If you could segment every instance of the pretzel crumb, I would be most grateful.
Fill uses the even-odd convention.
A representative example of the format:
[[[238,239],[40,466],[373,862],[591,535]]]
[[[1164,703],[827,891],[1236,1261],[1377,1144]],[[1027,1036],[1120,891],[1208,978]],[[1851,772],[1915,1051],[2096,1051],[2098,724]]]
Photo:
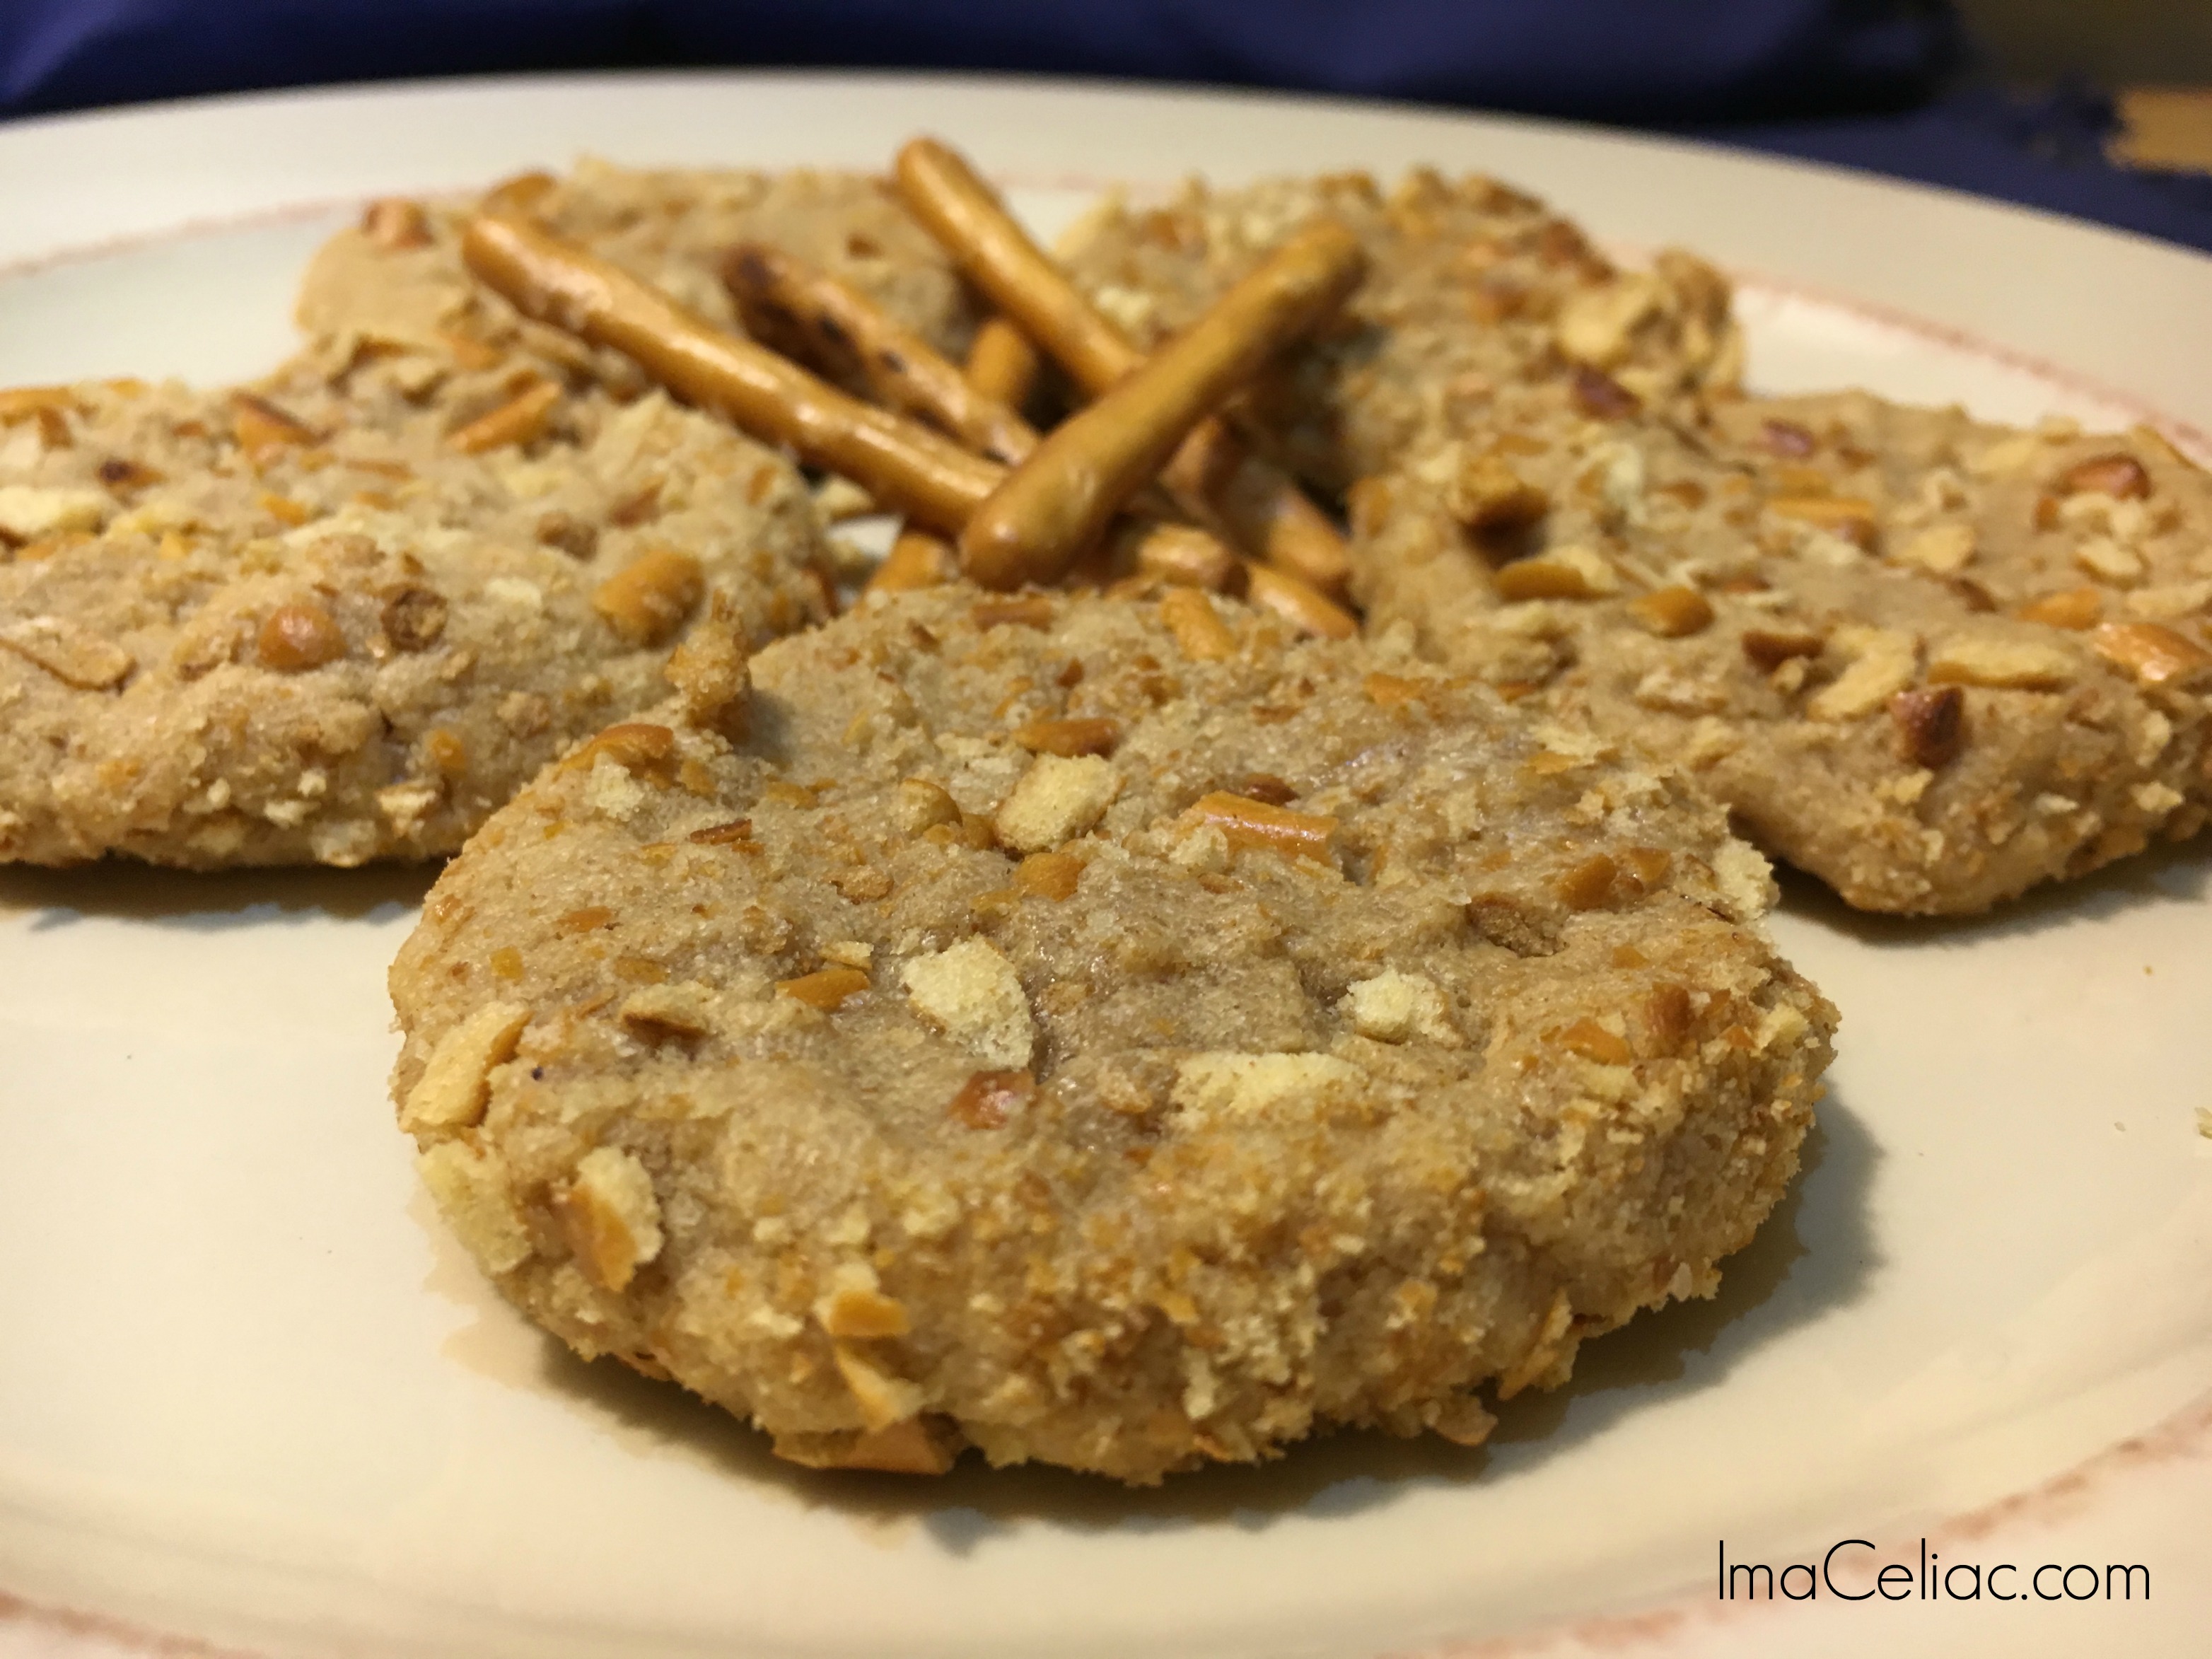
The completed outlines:
[[[660,1209],[648,1172],[632,1153],[618,1148],[600,1146],[580,1158],[559,1207],[572,1251],[587,1275],[599,1288],[618,1293],[626,1288],[639,1267],[656,1258],[664,1243]]]
[[[490,1073],[512,1057],[532,1017],[528,1006],[514,1002],[495,1002],[484,1006],[443,1036],[400,1109],[400,1125],[410,1132],[459,1129],[480,1121],[489,1103]]]

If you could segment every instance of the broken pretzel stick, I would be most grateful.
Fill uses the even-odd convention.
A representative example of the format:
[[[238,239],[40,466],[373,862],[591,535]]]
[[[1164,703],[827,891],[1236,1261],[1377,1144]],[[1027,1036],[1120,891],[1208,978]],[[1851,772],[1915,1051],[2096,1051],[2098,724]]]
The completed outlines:
[[[1144,353],[1092,304],[1009,213],[993,189],[957,151],[934,139],[910,141],[896,157],[896,178],[903,201],[979,289],[1065,368],[1083,391],[1101,395],[1143,362]],[[1224,423],[1209,420],[1195,431],[1168,472],[1167,484],[1200,517],[1218,516],[1238,543],[1328,592],[1340,592],[1350,571],[1346,549],[1331,521],[1279,467],[1249,453]]]
[[[630,356],[662,385],[769,442],[787,444],[805,460],[845,477],[927,527],[957,532],[1008,475],[1004,467],[965,451],[912,420],[860,403],[764,348],[716,330],[649,285],[538,228],[514,220],[483,216],[469,223],[462,248],[470,269],[528,316]],[[951,574],[933,550],[944,544],[915,533],[886,580],[919,586],[933,569]],[[1188,562],[1189,538],[1203,532],[1155,526],[1155,532],[1176,531]]]
[[[1256,563],[1248,564],[1245,599],[1253,607],[1271,611],[1302,631],[1327,638],[1347,639],[1358,635],[1358,619],[1311,584],[1280,568]]]
[[[1124,542],[1128,560],[1139,574],[1155,576],[1173,586],[1200,587],[1216,592],[1239,593],[1245,590],[1249,580],[1246,562],[1215,537],[1194,526],[1157,523],[1133,523]]]
[[[1201,500],[1212,507],[1214,520],[1239,545],[1257,550],[1272,564],[1329,593],[1342,593],[1349,576],[1348,554],[1334,524],[1279,466],[1251,451],[1226,422],[1218,418],[1201,423],[1169,463],[1162,482],[1177,500]]]
[[[1037,353],[1018,330],[1001,317],[988,318],[977,331],[964,373],[970,384],[983,395],[1017,410],[1028,397],[1039,367]],[[897,592],[943,585],[958,575],[957,557],[950,544],[925,532],[908,527],[900,532],[884,559],[864,586],[864,592]]]
[[[1039,435],[1019,415],[975,388],[970,378],[866,296],[775,248],[751,243],[732,250],[722,266],[724,279],[749,328],[771,345],[793,341],[820,367],[851,378],[902,412],[929,419],[950,434],[994,459],[1017,462],[1036,448]],[[1179,584],[1242,591],[1243,568],[1232,550],[1200,528],[1139,520],[1127,522],[1113,539],[1115,550],[1138,569]],[[902,534],[866,586],[877,592],[937,585],[958,574],[950,548],[933,535],[910,531]],[[1018,332],[1000,325],[1018,349],[993,349],[1001,359],[1018,356],[1026,362],[984,365],[986,372],[1034,371],[1036,356]]]
[[[902,413],[928,421],[970,449],[1011,466],[1036,447],[1037,434],[1012,408],[978,390],[961,369],[866,296],[832,276],[772,246],[750,242],[731,249],[721,264],[721,276],[749,332],[781,350],[788,342],[799,347],[788,354],[809,361],[842,383],[863,386],[875,399]]]
[[[966,378],[977,391],[1019,412],[1032,395],[1041,364],[1036,349],[1015,324],[1000,315],[987,318],[975,332],[965,368]]]
[[[869,593],[902,592],[944,585],[957,577],[957,561],[951,545],[940,538],[919,530],[907,529],[898,534],[887,555],[866,581],[863,591]]]
[[[1356,238],[1339,225],[1322,221],[1295,234],[1219,299],[1204,316],[1049,435],[971,517],[959,540],[963,570],[988,586],[1057,579],[1195,427],[1272,356],[1340,304],[1364,274],[1366,258]]]
[[[471,219],[463,236],[463,254],[471,270],[528,317],[629,356],[659,383],[697,405],[714,410],[757,437],[788,446],[806,461],[850,478],[883,501],[933,527],[957,532],[1004,477],[1002,469],[908,420],[860,403],[764,348],[717,330],[649,284],[527,222],[495,215]]]

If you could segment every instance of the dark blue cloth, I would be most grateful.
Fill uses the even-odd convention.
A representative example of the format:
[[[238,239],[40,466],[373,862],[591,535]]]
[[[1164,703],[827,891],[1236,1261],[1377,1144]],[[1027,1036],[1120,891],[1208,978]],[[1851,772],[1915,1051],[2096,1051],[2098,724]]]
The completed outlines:
[[[1863,108],[1922,94],[1952,59],[1955,31],[1939,0],[0,0],[0,114],[252,88],[418,76],[623,65],[734,64],[994,69],[1278,87],[1411,98],[1621,121],[1710,120]]]
[[[2118,125],[2110,100],[2084,87],[2067,87],[2031,98],[1976,86],[1915,109],[1886,115],[1686,129],[1689,135],[1759,150],[1842,165],[2005,199],[2212,252],[2212,175],[2129,169],[2107,161],[2103,147]]]
[[[1983,89],[1937,94],[1958,78],[1967,53],[1947,0],[0,0],[0,117],[253,88],[447,75],[615,67],[748,64],[998,70],[1269,87],[1410,99],[1659,127],[1726,143],[1938,183],[2212,250],[2212,180],[2128,172],[2103,159],[2110,106],[2079,90],[2022,103]]]

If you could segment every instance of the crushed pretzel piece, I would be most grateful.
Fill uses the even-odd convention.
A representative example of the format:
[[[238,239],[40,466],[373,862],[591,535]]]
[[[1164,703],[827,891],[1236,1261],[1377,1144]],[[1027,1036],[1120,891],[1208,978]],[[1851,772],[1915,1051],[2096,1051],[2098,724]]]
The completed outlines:
[[[1911,765],[1931,771],[1941,769],[1958,756],[1964,741],[1964,693],[1957,684],[1901,690],[1889,701],[1889,714],[1897,730],[1900,755]]]
[[[2022,605],[2015,614],[2022,620],[2073,631],[2081,631],[2094,627],[2102,617],[2103,595],[2094,587],[2084,586],[2044,595]]]
[[[698,559],[660,547],[647,550],[600,584],[592,595],[592,606],[627,644],[645,647],[662,643],[684,624],[705,589],[704,570]]]
[[[1825,634],[1802,629],[1747,629],[1741,637],[1740,645],[1744,655],[1762,672],[1771,673],[1790,659],[1818,657],[1827,644]]]
[[[136,668],[136,659],[129,651],[62,617],[40,616],[0,625],[0,644],[77,690],[104,690],[118,685]]]
[[[1877,521],[1873,504],[1859,498],[1820,495],[1771,496],[1765,503],[1767,511],[1777,516],[1813,526],[1869,551],[1874,547],[1877,533]]]
[[[261,665],[282,673],[296,673],[319,667],[343,657],[348,649],[345,636],[327,609],[312,600],[281,605],[264,620],[256,636],[256,657]]]
[[[989,1070],[973,1073],[947,1106],[947,1114],[969,1129],[993,1129],[1002,1127],[1032,1103],[1037,1091],[1035,1079],[1026,1070]]]
[[[1710,602],[1692,587],[1676,585],[1643,593],[1627,603],[1630,613],[1645,629],[1662,638],[1679,638],[1698,634],[1712,623],[1715,613]]]
[[[1858,627],[1838,629],[1835,642],[1851,660],[1840,676],[1807,700],[1806,713],[1814,720],[1840,722],[1855,720],[1876,711],[1912,683],[1917,666],[1918,641],[1914,635],[1899,630]]]
[[[480,1008],[442,1036],[399,1110],[400,1127],[410,1132],[459,1129],[480,1121],[489,1102],[490,1073],[512,1057],[532,1017],[529,1007],[517,1003],[494,1002]]]
[[[2134,456],[2123,453],[2114,453],[2087,458],[2068,469],[2057,481],[2057,488],[2063,494],[2094,492],[2122,500],[2140,499],[2151,494],[2151,482],[2148,471]]]
[[[1510,602],[1555,599],[1581,600],[1598,599],[1620,592],[1619,574],[1601,555],[1585,546],[1569,544],[1508,563],[1493,574],[1492,580],[1500,597]]]
[[[969,937],[943,951],[915,957],[902,970],[902,985],[917,1012],[970,1051],[989,1068],[1016,1071],[1029,1065],[1036,1038],[1034,1020],[1021,981],[1012,963],[986,939]]]
[[[588,771],[600,760],[609,761],[628,772],[665,784],[672,780],[678,758],[676,736],[671,727],[650,722],[623,722],[605,728],[565,761],[564,767]]]
[[[832,966],[793,979],[778,981],[777,993],[825,1012],[835,1012],[847,1001],[871,988],[869,974],[852,966]]]
[[[1954,637],[1931,651],[1926,679],[1932,684],[1966,684],[2000,689],[2051,690],[2070,684],[2078,676],[2081,663],[2072,651],[2057,645],[1996,635],[1966,635]]]
[[[2190,678],[2212,665],[2212,653],[2173,629],[2154,623],[2109,623],[2095,629],[2090,642],[2102,657],[2126,670],[2144,684],[2155,684]]]
[[[273,402],[252,393],[241,392],[232,394],[234,434],[236,443],[250,455],[273,448],[307,446],[319,441],[319,434]]]
[[[1122,776],[1111,763],[1093,752],[1066,757],[1052,752],[1041,752],[1000,807],[994,820],[999,837],[1007,846],[1025,854],[1048,850],[1089,830],[1121,793]]]
[[[1086,755],[1109,756],[1118,745],[1123,734],[1121,721],[1109,716],[1036,719],[1018,728],[1012,733],[1014,742],[1027,751],[1070,757]]]
[[[419,203],[405,198],[385,198],[371,201],[364,210],[360,229],[373,244],[385,251],[396,251],[427,246],[432,239],[427,214]]]
[[[1187,815],[1196,822],[1219,830],[1231,848],[1258,848],[1288,856],[1327,860],[1337,823],[1334,817],[1301,812],[1243,796],[1216,790],[1199,799]]]
[[[1462,465],[1448,490],[1446,505],[1454,518],[1467,529],[1481,532],[1522,527],[1540,520],[1550,508],[1549,497],[1542,489],[1522,479],[1500,455],[1492,453],[1471,457]]]
[[[1223,661],[1235,655],[1236,638],[1204,593],[1185,587],[1172,587],[1160,597],[1159,615],[1185,656],[1194,661]]]
[[[504,404],[457,428],[447,436],[450,446],[464,454],[478,454],[505,447],[526,445],[545,434],[563,396],[562,386],[550,380],[535,379]]]
[[[574,1175],[557,1204],[574,1255],[592,1280],[605,1291],[619,1293],[628,1286],[638,1267],[655,1259],[664,1244],[660,1208],[647,1170],[634,1154],[616,1147],[600,1146],[586,1154],[576,1164]]]

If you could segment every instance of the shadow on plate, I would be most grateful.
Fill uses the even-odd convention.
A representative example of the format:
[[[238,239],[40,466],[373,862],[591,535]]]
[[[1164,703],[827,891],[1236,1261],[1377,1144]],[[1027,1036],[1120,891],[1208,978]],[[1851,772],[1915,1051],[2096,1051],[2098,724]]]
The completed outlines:
[[[2186,842],[2164,844],[2118,860],[2081,879],[2043,884],[1982,915],[1957,917],[1904,917],[1855,911],[1818,880],[1784,865],[1775,866],[1783,894],[1782,910],[1875,948],[1917,948],[1969,945],[1991,938],[2028,937],[2086,924],[2107,922],[2140,908],[2212,898],[2212,836]]]
[[[380,920],[419,905],[442,865],[383,863],[352,869],[308,867],[199,872],[167,869],[117,860],[62,869],[0,866],[0,913],[33,912],[32,931],[52,930],[89,918],[117,919],[210,931],[319,916]]]
[[[1505,1401],[1489,1445],[1467,1449],[1431,1436],[1408,1441],[1371,1431],[1338,1432],[1296,1447],[1267,1466],[1216,1466],[1170,1479],[1155,1489],[1129,1489],[1063,1470],[1033,1466],[993,1471],[971,1455],[939,1480],[800,1470],[770,1455],[766,1437],[695,1396],[642,1377],[611,1360],[586,1364],[550,1337],[539,1341],[534,1383],[646,1449],[674,1450],[807,1507],[840,1510],[866,1528],[920,1529],[945,1551],[965,1555],[1026,1522],[1085,1530],[1164,1531],[1203,1525],[1261,1529],[1291,1516],[1343,1516],[1392,1503],[1416,1490],[1520,1478],[1546,1461],[1595,1439],[1641,1409],[1719,1383],[1748,1353],[1860,1296],[1875,1259],[1866,1213],[1877,1151],[1857,1119],[1832,1097],[1806,1147],[1804,1173],[1749,1247],[1729,1260],[1715,1299],[1673,1304],[1583,1346],[1573,1379],[1559,1390]]]

